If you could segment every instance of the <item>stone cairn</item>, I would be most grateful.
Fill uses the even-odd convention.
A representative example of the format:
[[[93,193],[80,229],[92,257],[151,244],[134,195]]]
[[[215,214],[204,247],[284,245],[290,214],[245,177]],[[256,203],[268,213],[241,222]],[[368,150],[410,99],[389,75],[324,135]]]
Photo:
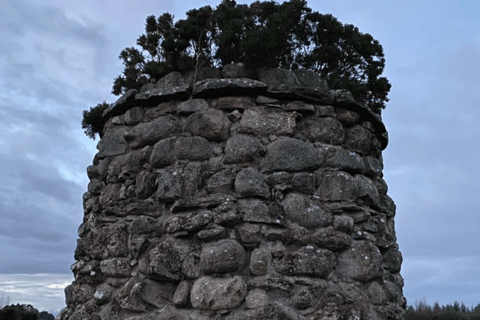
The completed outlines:
[[[380,117],[363,105],[356,103],[347,90],[328,90],[324,81],[315,73],[303,70],[263,69],[258,71],[258,80],[247,79],[242,64],[232,64],[221,69],[203,68],[196,75],[173,72],[158,81],[128,92],[104,112],[106,124],[92,165],[86,168],[90,182],[84,197],[84,220],[78,230],[79,238],[72,267],[76,280],[65,289],[67,305],[58,318],[72,320],[155,319],[168,320],[223,319],[280,319],[284,320],[345,319],[401,319],[406,302],[402,292],[403,282],[400,272],[402,257],[398,249],[394,228],[395,204],[387,194],[387,186],[382,177],[382,150],[387,146],[388,136]]]

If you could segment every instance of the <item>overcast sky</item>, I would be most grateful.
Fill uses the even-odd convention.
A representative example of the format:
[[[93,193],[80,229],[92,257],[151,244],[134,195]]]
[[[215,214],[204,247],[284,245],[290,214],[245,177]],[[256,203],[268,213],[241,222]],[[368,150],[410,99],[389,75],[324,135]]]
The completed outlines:
[[[82,111],[105,100],[111,103],[117,99],[110,94],[113,79],[123,70],[118,55],[123,48],[134,45],[138,36],[144,32],[145,17],[169,12],[183,19],[187,10],[205,5],[217,6],[221,0],[144,1],[106,0],[101,1],[87,0],[1,0],[0,25],[0,295],[10,296],[13,303],[30,303],[41,310],[52,310],[64,307],[63,287],[73,279],[69,268],[72,263],[78,228],[83,218],[82,197],[88,182],[85,169],[92,162],[97,143],[84,135],[80,125]],[[397,204],[396,231],[404,260],[401,274],[405,279],[404,293],[410,305],[425,296],[427,302],[452,303],[457,300],[469,305],[480,303],[480,236],[477,231],[480,220],[479,205],[480,125],[480,2],[445,0],[361,0],[309,0],[309,7],[322,13],[331,13],[344,23],[355,24],[363,33],[369,33],[383,45],[387,65],[384,74],[393,85],[383,117],[390,135],[390,144],[384,152],[385,174],[390,194]]]

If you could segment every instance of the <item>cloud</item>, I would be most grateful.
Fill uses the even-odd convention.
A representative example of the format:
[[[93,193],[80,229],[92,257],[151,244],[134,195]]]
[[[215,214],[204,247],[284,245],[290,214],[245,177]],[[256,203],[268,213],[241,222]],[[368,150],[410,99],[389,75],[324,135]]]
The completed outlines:
[[[16,274],[8,275],[0,274],[0,297],[10,298],[10,304],[30,304],[40,311],[52,312],[56,314],[65,306],[64,288],[73,281],[73,276],[62,274]]]

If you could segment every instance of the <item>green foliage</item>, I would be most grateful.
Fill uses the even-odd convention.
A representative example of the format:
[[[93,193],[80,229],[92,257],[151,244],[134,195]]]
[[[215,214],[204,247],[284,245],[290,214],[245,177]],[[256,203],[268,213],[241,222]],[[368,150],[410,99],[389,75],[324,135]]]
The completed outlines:
[[[249,70],[253,71],[262,66],[292,69],[305,68],[321,74],[332,89],[349,89],[357,101],[367,104],[371,109],[378,113],[384,108],[391,85],[385,77],[381,77],[385,64],[383,49],[379,42],[369,34],[361,33],[357,27],[347,24],[343,24],[331,15],[312,11],[307,5],[306,0],[290,0],[281,4],[274,1],[256,1],[250,5],[238,4],[233,0],[224,0],[214,9],[208,6],[188,11],[186,19],[175,22],[171,14],[165,13],[157,18],[152,15],[146,18],[145,31],[136,41],[141,50],[132,47],[124,49],[119,57],[124,62],[124,70],[114,81],[112,93],[117,95],[122,94],[131,89],[138,89],[146,83],[157,80],[172,71],[188,72],[197,70],[201,66],[211,66],[220,67],[233,62],[243,62]]]
[[[30,305],[22,305],[19,304],[15,305],[11,305],[7,306],[0,310],[0,320],[39,320],[39,313],[37,309]]]
[[[415,302],[415,306],[408,306],[404,318],[406,320],[480,320],[480,303],[475,307],[470,308],[464,305],[464,302],[460,303],[456,301],[452,304],[448,304],[444,306],[440,306],[437,301],[433,307],[429,306],[424,299]]]
[[[94,107],[91,107],[89,111],[84,110],[82,114],[83,115],[82,122],[82,129],[84,129],[84,133],[90,138],[95,139],[96,134],[102,137],[104,122],[102,118],[102,115],[105,109],[109,107],[109,104],[104,101],[104,102],[98,104]]]
[[[380,113],[388,100],[387,96],[391,86],[386,77],[381,77],[385,64],[383,49],[379,42],[369,34],[361,33],[357,27],[349,24],[343,24],[330,14],[322,14],[309,8],[306,0],[290,0],[280,4],[274,1],[256,1],[249,5],[237,4],[235,0],[224,0],[214,9],[206,6],[188,11],[185,19],[174,21],[174,17],[169,13],[164,13],[157,18],[153,15],[147,16],[145,24],[145,33],[139,36],[136,42],[137,47],[128,47],[121,51],[119,58],[123,61],[124,69],[114,80],[112,94],[121,95],[131,89],[138,89],[150,82],[155,82],[172,71],[178,71],[184,74],[190,71],[196,72],[202,67],[220,67],[235,62],[242,62],[253,76],[258,67],[279,67],[292,70],[302,68],[314,71],[324,77],[331,89],[345,89],[350,90],[356,100],[369,106],[373,111]],[[96,132],[101,135],[103,124],[100,110],[105,102],[87,111],[83,111],[82,127],[87,135],[94,140]]]

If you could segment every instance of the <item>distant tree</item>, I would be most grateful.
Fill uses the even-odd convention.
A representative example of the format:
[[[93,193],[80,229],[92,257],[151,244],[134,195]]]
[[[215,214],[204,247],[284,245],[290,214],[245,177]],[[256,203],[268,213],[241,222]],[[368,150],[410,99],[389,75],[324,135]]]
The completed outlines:
[[[7,306],[0,310],[0,320],[39,320],[39,313],[37,309],[30,305],[20,304],[15,305],[11,305]]]
[[[317,72],[325,78],[331,89],[348,89],[358,102],[366,104],[375,112],[380,113],[384,109],[391,86],[388,80],[381,75],[385,66],[385,60],[382,45],[369,34],[361,33],[357,27],[349,24],[343,24],[330,14],[322,14],[309,8],[306,0],[290,0],[280,4],[274,1],[256,1],[249,5],[237,4],[235,0],[224,0],[214,9],[206,6],[188,11],[186,19],[174,21],[174,16],[169,13],[164,13],[157,18],[153,15],[146,17],[145,32],[138,37],[135,47],[124,48],[119,56],[124,66],[122,73],[115,78],[112,89],[113,94],[120,95],[131,89],[138,89],[146,83],[154,82],[170,72],[177,71],[184,73],[208,66],[220,67],[233,62],[243,62],[253,76],[258,67],[279,67],[292,70],[303,68]],[[94,138],[90,131],[85,131],[88,136]]]

